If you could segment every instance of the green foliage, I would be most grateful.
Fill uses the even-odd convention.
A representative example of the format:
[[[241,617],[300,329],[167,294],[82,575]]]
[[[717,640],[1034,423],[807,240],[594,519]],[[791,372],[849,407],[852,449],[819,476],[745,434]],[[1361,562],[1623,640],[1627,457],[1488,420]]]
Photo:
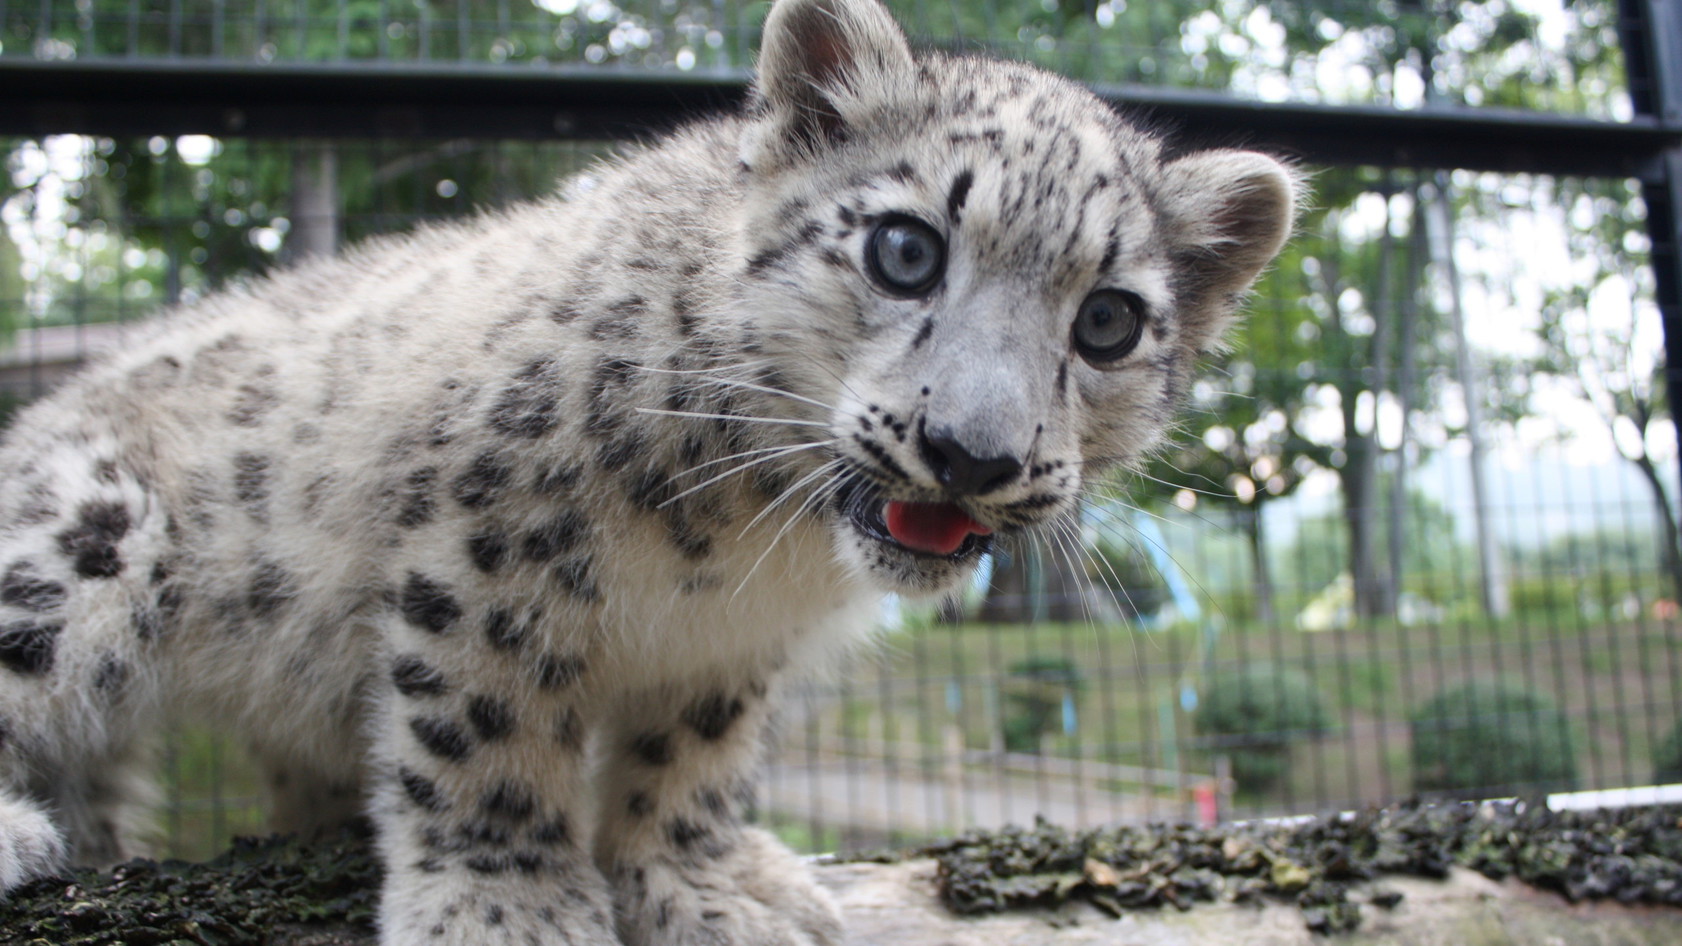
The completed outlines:
[[[1661,784],[1682,782],[1682,719],[1679,719],[1666,738],[1652,749],[1653,781]]]
[[[1038,753],[1042,736],[1059,728],[1065,699],[1079,696],[1085,689],[1084,677],[1075,663],[1067,657],[1049,655],[1034,655],[1011,664],[1006,684],[1003,732],[1006,748],[1013,752]]]
[[[1558,790],[1570,787],[1577,775],[1575,749],[1569,722],[1554,702],[1545,695],[1506,681],[1475,680],[1446,688],[1415,711],[1410,720],[1414,785],[1418,791],[1470,797],[1485,797],[1510,794],[1520,790]]]
[[[1138,550],[1119,541],[1107,537],[1100,539],[1087,558],[1087,575],[1094,583],[1108,591],[1125,619],[1152,614],[1164,603],[1168,593],[1163,580],[1147,557]]]
[[[1407,577],[1409,589],[1435,601],[1464,584],[1462,570],[1475,561],[1474,553],[1459,542],[1454,515],[1442,502],[1424,493],[1410,490],[1402,517],[1404,536],[1403,574]],[[1342,512],[1335,511],[1305,518],[1298,523],[1295,538],[1281,551],[1281,583],[1312,595],[1328,585],[1349,568],[1348,535]],[[1376,547],[1387,548],[1391,520],[1382,508],[1376,511]],[[1381,482],[1379,494],[1388,497],[1388,482]]]
[[[1280,782],[1288,771],[1290,745],[1329,731],[1333,722],[1321,693],[1308,676],[1295,668],[1265,662],[1214,672],[1205,683],[1193,719],[1211,751],[1229,756],[1240,790],[1250,794],[1266,791]]]

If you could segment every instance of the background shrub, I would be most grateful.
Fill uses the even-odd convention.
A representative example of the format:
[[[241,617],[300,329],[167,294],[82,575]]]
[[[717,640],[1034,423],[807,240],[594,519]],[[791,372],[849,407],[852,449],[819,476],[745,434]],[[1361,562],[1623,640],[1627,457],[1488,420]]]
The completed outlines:
[[[1473,680],[1447,688],[1418,708],[1411,716],[1413,785],[1417,791],[1468,796],[1504,795],[1523,790],[1556,790],[1570,787],[1577,774],[1574,743],[1566,717],[1549,697],[1510,682]]]
[[[1654,782],[1659,783],[1675,783],[1682,782],[1682,719],[1678,721],[1666,738],[1653,747]]]
[[[1228,755],[1240,792],[1261,793],[1281,782],[1289,769],[1289,748],[1293,743],[1317,737],[1331,728],[1331,718],[1321,694],[1307,675],[1296,669],[1263,662],[1243,667],[1217,671],[1208,678],[1193,718],[1197,730],[1206,737],[1205,745],[1217,754]]]
[[[1072,660],[1061,656],[1034,656],[1012,663],[1005,691],[1004,741],[1008,751],[1038,753],[1043,734],[1061,729],[1063,707],[1066,699],[1077,699],[1084,688],[1084,678]]]

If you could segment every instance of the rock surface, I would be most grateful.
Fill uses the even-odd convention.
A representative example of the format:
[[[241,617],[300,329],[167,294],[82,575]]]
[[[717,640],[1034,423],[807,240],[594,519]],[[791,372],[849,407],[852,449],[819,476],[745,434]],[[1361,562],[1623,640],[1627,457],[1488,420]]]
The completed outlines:
[[[1682,942],[1682,808],[1657,808],[1562,814],[1520,805],[1445,805],[1373,810],[1346,817],[1207,829],[1182,826],[1123,827],[1074,833],[1049,825],[962,836],[883,863],[822,863],[815,867],[819,881],[836,895],[846,913],[847,946],[1160,946],[1290,946],[1331,941],[1354,946],[1673,946]],[[107,873],[84,871],[22,887],[0,906],[0,946],[372,946],[379,872],[365,837],[318,844],[241,840],[224,856],[205,864],[135,861]]]
[[[1353,898],[1367,901],[1374,892],[1404,895],[1393,909],[1369,908],[1360,930],[1328,937],[1309,931],[1297,906],[1281,902],[1200,904],[1184,912],[1173,908],[1131,911],[1116,919],[1086,901],[1070,901],[1058,908],[958,917],[940,902],[933,859],[891,864],[845,864],[820,867],[818,877],[844,905],[848,946],[1195,946],[1457,946],[1675,946],[1682,941],[1682,910],[1672,907],[1599,902],[1571,904],[1562,896],[1510,879],[1499,883],[1467,869],[1454,868],[1447,879],[1388,878],[1377,887],[1357,886]]]

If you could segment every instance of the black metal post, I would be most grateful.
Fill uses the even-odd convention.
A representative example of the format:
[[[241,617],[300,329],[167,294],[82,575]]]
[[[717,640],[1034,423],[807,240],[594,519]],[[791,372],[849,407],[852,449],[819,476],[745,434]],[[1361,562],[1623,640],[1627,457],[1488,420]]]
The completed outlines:
[[[1663,325],[1666,354],[1665,382],[1672,417],[1682,442],[1682,410],[1676,409],[1677,398],[1682,395],[1682,146],[1673,145],[1664,150],[1641,177],[1652,245],[1651,264],[1654,272],[1656,299]],[[1682,122],[1682,0],[1621,0],[1620,23],[1632,102],[1637,115],[1652,117],[1666,123]]]

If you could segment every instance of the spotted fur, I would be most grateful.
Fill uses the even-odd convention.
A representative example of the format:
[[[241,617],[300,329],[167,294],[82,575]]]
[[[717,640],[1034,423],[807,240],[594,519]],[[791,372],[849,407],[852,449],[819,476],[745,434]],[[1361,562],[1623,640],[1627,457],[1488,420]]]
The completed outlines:
[[[574,179],[553,199],[365,245],[179,311],[17,419],[0,452],[0,889],[75,862],[112,862],[132,852],[150,734],[165,710],[193,710],[245,734],[269,778],[278,828],[309,833],[366,811],[375,820],[385,867],[383,942],[804,946],[837,942],[836,914],[783,849],[744,822],[763,734],[779,693],[864,637],[882,593],[937,594],[963,583],[993,532],[1026,531],[1066,512],[1095,470],[1137,461],[1158,438],[1199,354],[1218,344],[1235,302],[1289,231],[1295,185],[1289,171],[1264,156],[1223,150],[1175,157],[1078,86],[1022,65],[912,52],[876,0],[779,0],[769,18],[754,97],[742,114],[701,123]],[[944,242],[940,279],[915,293],[893,290],[869,254],[884,226],[912,219]],[[951,555],[916,551],[878,527],[887,501],[943,503],[979,526]],[[1071,326],[1096,291],[1125,290],[1144,318],[1135,347],[1108,362],[1082,353]]]

